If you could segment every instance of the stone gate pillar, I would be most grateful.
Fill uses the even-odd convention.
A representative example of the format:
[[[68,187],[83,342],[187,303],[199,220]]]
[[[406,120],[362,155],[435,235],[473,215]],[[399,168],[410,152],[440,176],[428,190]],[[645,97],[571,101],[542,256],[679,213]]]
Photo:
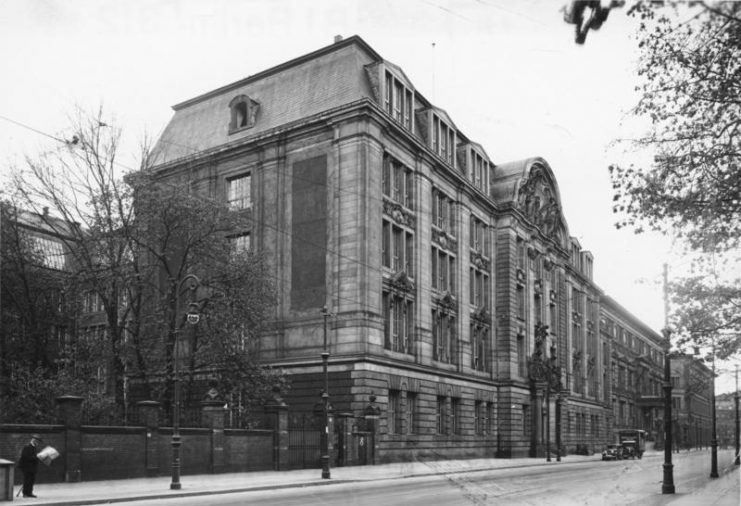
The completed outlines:
[[[276,389],[272,398],[265,406],[265,412],[268,416],[270,426],[273,432],[273,469],[277,471],[281,470],[287,466],[288,460],[289,437],[288,434],[288,407],[280,395],[279,391]]]
[[[66,482],[78,482],[82,480],[81,469],[81,434],[82,406],[83,398],[78,396],[66,395],[56,398],[59,419],[65,428],[65,449],[62,459],[64,463],[64,476]]]
[[[159,428],[161,408],[161,403],[154,401],[138,401],[137,406],[139,423],[145,426],[146,430],[145,439],[145,455],[146,477],[153,477],[159,475],[159,457],[158,453],[159,445]]]
[[[209,473],[219,473],[224,471],[225,467],[225,435],[224,431],[226,410],[225,406],[225,402],[216,388],[216,383],[211,381],[209,390],[201,403],[201,421],[203,426],[211,430],[210,452],[211,454],[209,469]]]
[[[378,436],[380,412],[380,408],[375,404],[376,396],[372,393],[369,398],[369,403],[364,410],[364,416],[366,423],[366,429],[370,434],[372,441],[369,442],[368,449],[371,453],[370,458],[370,464],[375,465],[379,446]]]

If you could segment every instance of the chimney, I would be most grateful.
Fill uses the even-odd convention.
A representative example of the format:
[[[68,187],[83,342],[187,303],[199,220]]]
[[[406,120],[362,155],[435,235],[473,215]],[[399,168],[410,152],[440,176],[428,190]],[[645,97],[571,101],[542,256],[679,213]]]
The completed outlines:
[[[342,35],[335,35],[334,39],[334,43],[337,43],[342,41],[343,39]]]

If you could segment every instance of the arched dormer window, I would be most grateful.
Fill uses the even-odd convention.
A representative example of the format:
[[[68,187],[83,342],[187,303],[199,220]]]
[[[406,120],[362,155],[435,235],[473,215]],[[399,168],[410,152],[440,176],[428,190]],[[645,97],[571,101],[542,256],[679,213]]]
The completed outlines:
[[[259,108],[260,104],[246,95],[238,95],[229,102],[230,113],[229,134],[254,126]]]

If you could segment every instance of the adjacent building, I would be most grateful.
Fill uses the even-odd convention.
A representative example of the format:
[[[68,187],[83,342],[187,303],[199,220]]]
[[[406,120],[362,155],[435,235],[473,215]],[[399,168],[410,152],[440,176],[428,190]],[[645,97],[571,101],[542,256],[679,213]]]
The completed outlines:
[[[452,116],[418,90],[401,68],[382,57],[360,37],[352,37],[174,106],[174,114],[155,149],[160,177],[190,181],[193,189],[210,198],[223,199],[251,216],[251,225],[231,236],[235,248],[253,248],[266,256],[279,293],[272,326],[260,341],[261,359],[287,372],[293,385],[286,399],[293,413],[312,413],[324,385],[321,354],[327,341],[329,354],[329,392],[335,415],[355,420],[352,431],[361,431],[363,414],[372,406],[380,407],[376,461],[404,460],[423,453],[449,457],[514,457],[542,455],[560,439],[561,450],[590,452],[612,440],[614,428],[639,426],[655,432],[664,352],[661,337],[603,293],[593,280],[594,259],[569,232],[555,170],[540,156],[513,162],[502,161],[457,126]]]
[[[677,355],[672,357],[671,366],[672,398],[672,409],[674,444],[679,448],[695,448],[701,446],[709,447],[712,436],[712,402],[714,397],[713,380],[713,373],[703,362],[690,355]]]

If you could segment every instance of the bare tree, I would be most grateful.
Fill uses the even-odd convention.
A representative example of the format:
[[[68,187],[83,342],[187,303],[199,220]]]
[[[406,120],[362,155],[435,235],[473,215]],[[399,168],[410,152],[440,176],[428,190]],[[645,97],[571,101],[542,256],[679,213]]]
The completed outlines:
[[[14,173],[14,190],[23,206],[43,217],[46,226],[59,232],[70,256],[67,283],[72,293],[92,292],[98,297],[105,320],[104,346],[111,380],[108,393],[122,407],[128,394],[124,385],[131,385],[139,397],[168,401],[172,398],[173,356],[178,340],[190,365],[191,378],[208,377],[221,379],[253,400],[281,382],[280,375],[259,365],[249,343],[255,339],[273,304],[271,285],[258,255],[234,253],[227,234],[248,217],[230,210],[225,203],[199,196],[189,180],[163,183],[149,166],[148,147],[143,148],[140,168],[126,169],[117,162],[122,132],[105,121],[102,111],[92,115],[78,115],[71,139],[51,152],[26,159],[26,164]],[[221,297],[207,297],[198,308],[205,316],[194,337],[183,339],[186,298],[181,281],[188,275],[197,275],[205,289]]]

